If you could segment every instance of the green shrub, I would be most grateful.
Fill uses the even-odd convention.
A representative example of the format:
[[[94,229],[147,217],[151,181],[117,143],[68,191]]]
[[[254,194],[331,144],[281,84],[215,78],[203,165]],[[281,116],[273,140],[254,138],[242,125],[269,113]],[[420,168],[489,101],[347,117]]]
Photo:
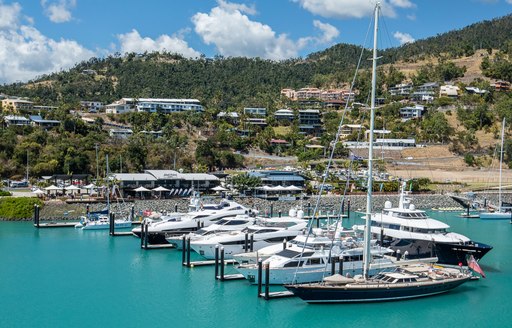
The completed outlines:
[[[0,218],[5,219],[11,220],[29,218],[33,217],[34,209],[34,203],[40,206],[44,205],[42,201],[36,198],[22,197],[6,197],[0,199]]]
[[[0,190],[0,196],[11,196],[12,194],[10,192],[2,190]]]

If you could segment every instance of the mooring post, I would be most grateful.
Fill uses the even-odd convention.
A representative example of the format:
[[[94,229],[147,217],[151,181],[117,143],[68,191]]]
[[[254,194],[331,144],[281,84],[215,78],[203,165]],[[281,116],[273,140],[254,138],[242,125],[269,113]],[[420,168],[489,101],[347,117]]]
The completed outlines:
[[[251,234],[250,237],[250,252],[253,252],[254,244],[254,234]]]
[[[400,261],[401,256],[400,252],[401,253],[400,249],[399,248],[396,252],[396,260],[399,261]]]
[[[271,202],[270,207],[270,217],[273,217],[273,205]]]
[[[186,235],[183,235],[182,238],[182,265],[185,265],[186,253],[186,246],[187,248],[186,239]]]
[[[278,212],[278,217],[281,218],[282,217],[282,213],[280,209]]]
[[[134,205],[132,205],[131,208],[130,217],[130,221],[134,221],[135,219],[135,214]]]
[[[115,215],[114,213],[110,213],[109,216],[109,230],[110,236],[114,236],[115,232],[115,222],[114,217],[115,219]]]
[[[262,260],[260,257],[258,260],[258,271],[257,275],[258,283],[258,297],[261,297],[262,287]]]
[[[174,212],[178,212],[178,204],[175,204],[174,211]]]
[[[37,209],[38,205],[36,204],[34,204],[34,212],[33,216],[34,224],[38,229],[39,227],[39,225],[37,213]]]
[[[220,250],[220,281],[224,281],[224,251],[224,247],[221,247]]]
[[[380,245],[382,248],[384,241],[384,233],[383,229],[381,229],[380,234]]]
[[[349,199],[347,202],[347,219],[351,218],[350,217],[350,205],[351,203]]]
[[[285,250],[287,246],[287,242],[286,237],[284,240],[283,238],[282,247],[283,245],[283,250]]]
[[[335,257],[331,257],[331,275],[334,275],[335,273],[336,259]]]
[[[339,256],[339,274],[342,275],[343,275],[344,263],[343,263],[344,261],[342,256]]]
[[[145,219],[141,222],[140,231],[140,246],[142,250],[144,247],[144,226],[146,222]]]
[[[343,199],[342,201],[341,210],[342,215],[343,214],[345,210],[345,199]]]
[[[190,237],[191,236],[187,237],[187,267],[190,267],[190,256],[191,248],[190,250],[191,246],[190,248],[191,241]]]
[[[145,226],[144,241],[144,245],[145,249],[148,249],[149,230],[149,222],[146,222]]]
[[[218,279],[219,267],[219,245],[216,245],[215,248],[215,279]]]
[[[311,204],[312,203],[308,202],[307,207],[307,213],[308,217],[312,214],[310,213],[311,211]]]
[[[264,295],[265,300],[267,300],[269,299],[269,295],[270,273],[270,264],[268,263],[266,264],[265,273],[265,297]]]

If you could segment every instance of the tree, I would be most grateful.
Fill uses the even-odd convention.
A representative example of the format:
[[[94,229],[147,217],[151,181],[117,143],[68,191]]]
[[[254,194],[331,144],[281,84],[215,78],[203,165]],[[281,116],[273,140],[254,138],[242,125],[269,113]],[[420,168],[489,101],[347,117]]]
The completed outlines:
[[[232,178],[232,183],[235,187],[241,193],[245,193],[245,191],[253,189],[261,185],[261,179],[258,177],[252,176],[247,173],[244,173],[236,175]]]

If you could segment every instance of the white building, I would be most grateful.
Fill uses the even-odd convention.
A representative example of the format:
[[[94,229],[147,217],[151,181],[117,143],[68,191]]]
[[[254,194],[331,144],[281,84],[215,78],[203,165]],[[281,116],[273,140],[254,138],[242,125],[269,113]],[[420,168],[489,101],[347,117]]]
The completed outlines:
[[[133,135],[133,131],[130,129],[110,129],[109,131],[109,135],[114,138],[126,139],[132,135]]]
[[[178,99],[156,98],[122,98],[122,99],[106,106],[106,113],[117,114],[136,111],[153,113],[158,112],[166,114],[177,112],[190,111],[196,111],[201,112],[205,110],[198,99]]]
[[[444,85],[440,87],[440,89],[439,96],[442,97],[457,98],[459,90],[460,90],[458,86],[450,85]]]
[[[135,103],[132,98],[123,98],[120,100],[116,101],[113,103],[105,106],[105,110],[107,114],[121,114],[135,111]]]
[[[94,101],[80,101],[80,106],[85,109],[86,109],[90,112],[97,112],[101,110],[105,107],[103,103],[102,102]]]
[[[422,117],[424,110],[425,112],[425,107],[421,105],[416,105],[413,107],[414,106],[409,106],[401,108],[400,109],[400,117],[403,119],[401,120],[417,119]]]

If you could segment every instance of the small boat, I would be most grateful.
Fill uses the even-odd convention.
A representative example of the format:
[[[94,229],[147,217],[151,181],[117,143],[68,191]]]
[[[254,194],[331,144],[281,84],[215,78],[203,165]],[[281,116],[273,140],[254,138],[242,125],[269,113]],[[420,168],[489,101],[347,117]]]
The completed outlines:
[[[83,230],[105,230],[110,228],[110,221],[108,216],[101,215],[97,217],[89,217],[82,216],[80,222],[75,225],[75,228],[80,228]],[[119,219],[115,219],[114,222],[115,229],[120,229],[131,228],[132,222],[131,220]]]
[[[503,155],[504,151],[505,117],[502,122],[501,141],[500,157],[499,178],[499,183],[498,196],[499,194],[498,204],[499,204],[497,208],[491,208],[491,210],[485,211],[479,214],[480,219],[487,220],[511,220],[512,223],[512,204],[506,204],[502,199],[502,177]]]

